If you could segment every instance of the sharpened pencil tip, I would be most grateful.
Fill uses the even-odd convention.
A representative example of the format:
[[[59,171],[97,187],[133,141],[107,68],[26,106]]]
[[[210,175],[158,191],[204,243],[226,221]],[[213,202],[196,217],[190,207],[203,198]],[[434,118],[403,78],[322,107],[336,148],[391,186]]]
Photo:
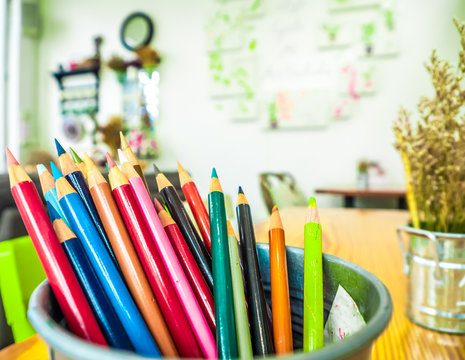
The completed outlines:
[[[88,167],[95,166],[95,165],[92,160],[87,153],[88,152],[84,152],[83,156],[83,160],[87,168]]]
[[[52,174],[55,181],[56,182],[59,178],[63,177],[62,173],[60,171],[53,162],[50,162],[50,165],[52,170]]]
[[[65,153],[66,153],[66,152],[62,146],[55,137],[55,143],[58,156],[60,156]]]
[[[212,171],[212,173],[211,177],[214,178],[218,178],[218,176],[215,168],[213,168]]]
[[[116,163],[109,153],[107,151],[106,156],[108,168],[109,170],[116,166]]]
[[[50,219],[52,223],[56,220],[61,218],[59,214],[55,208],[54,207],[54,206],[49,203],[48,204],[48,210]]]
[[[313,196],[309,198],[308,206],[310,207],[314,207],[315,209],[316,205],[316,201],[314,197]]]
[[[158,175],[161,174],[161,172],[157,166],[156,166],[154,162],[153,166],[155,174],[156,177]]]
[[[120,131],[120,137],[121,147],[124,151],[127,147],[129,147],[128,143],[122,131]]]
[[[158,213],[163,210],[164,210],[164,208],[162,204],[155,198],[154,199],[155,208],[157,212]]]
[[[42,175],[43,172],[47,171],[47,169],[43,164],[39,164],[36,166],[37,170],[39,176]]]
[[[127,156],[125,154],[121,149],[118,149],[118,158],[121,165],[126,162],[129,162],[129,160]]]
[[[6,148],[6,154],[7,162],[8,166],[15,165],[19,165],[18,161],[16,159],[11,152],[7,146]]]
[[[239,186],[238,193],[239,194],[244,194],[244,192],[241,186]]]
[[[278,211],[278,207],[275,205],[274,207],[273,205],[272,212],[274,212]]]
[[[74,150],[73,148],[69,147],[69,149],[71,156],[72,157],[74,162],[77,163],[82,163],[83,161],[80,157]]]

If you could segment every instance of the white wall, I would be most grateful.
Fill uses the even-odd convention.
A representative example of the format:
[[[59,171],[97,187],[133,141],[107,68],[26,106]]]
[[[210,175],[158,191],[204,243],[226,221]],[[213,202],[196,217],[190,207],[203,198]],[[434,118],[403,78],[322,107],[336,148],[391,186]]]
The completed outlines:
[[[225,114],[214,110],[209,98],[206,80],[208,73],[208,60],[205,48],[204,26],[214,0],[186,0],[78,1],[44,0],[42,4],[43,32],[40,44],[40,82],[39,116],[43,125],[41,134],[42,144],[52,149],[53,136],[60,136],[61,119],[58,110],[57,87],[50,73],[59,63],[82,57],[93,52],[92,37],[98,34],[104,35],[102,54],[107,59],[114,53],[130,56],[119,43],[119,27],[126,14],[136,10],[146,11],[155,20],[157,29],[153,45],[162,52],[160,121],[158,131],[164,156],[156,163],[163,169],[175,169],[175,159],[179,160],[193,175],[203,196],[207,194],[211,168],[216,167],[225,191],[235,197],[238,184],[243,186],[256,218],[265,217],[265,209],[260,194],[257,175],[261,171],[288,171],[295,175],[300,186],[309,196],[317,186],[353,183],[356,175],[356,161],[365,157],[380,160],[387,171],[390,183],[403,183],[403,175],[399,158],[392,146],[394,140],[391,127],[400,103],[413,110],[420,95],[430,92],[429,78],[422,64],[429,56],[433,48],[437,48],[441,56],[456,61],[459,38],[451,20],[454,16],[465,20],[465,4],[460,0],[428,1],[415,0],[399,1],[397,7],[401,51],[399,57],[379,62],[380,84],[376,96],[364,99],[357,115],[347,121],[339,122],[319,131],[264,132],[260,123],[231,123]],[[110,71],[103,73],[101,121],[105,121],[109,114],[118,113],[119,86]],[[314,0],[306,6],[309,22],[317,21],[324,2]],[[341,201],[333,198],[319,197],[322,206],[340,206]]]

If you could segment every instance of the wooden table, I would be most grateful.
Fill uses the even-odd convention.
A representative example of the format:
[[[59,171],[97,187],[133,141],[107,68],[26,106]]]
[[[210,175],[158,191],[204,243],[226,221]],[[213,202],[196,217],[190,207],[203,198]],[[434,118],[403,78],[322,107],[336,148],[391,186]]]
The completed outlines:
[[[314,191],[319,194],[336,195],[343,196],[344,200],[344,207],[349,208],[353,208],[354,206],[355,198],[359,197],[396,198],[398,202],[398,209],[406,209],[407,206],[405,198],[406,194],[405,189],[400,187],[372,187],[365,189],[361,189],[354,187],[333,187],[329,188],[318,188]]]
[[[455,336],[443,334],[425,329],[409,321],[405,315],[406,297],[406,277],[403,273],[403,263],[395,232],[396,227],[406,223],[409,214],[405,211],[392,210],[330,209],[320,209],[320,217],[323,229],[323,250],[327,253],[335,255],[357,264],[372,272],[387,286],[393,299],[394,309],[392,320],[388,328],[376,342],[372,354],[372,359],[400,360],[405,359],[419,360],[448,359],[465,359],[465,336]],[[289,208],[281,211],[282,220],[286,233],[286,244],[303,247],[303,226],[307,209],[303,208]],[[268,242],[268,221],[256,225],[257,242]]]

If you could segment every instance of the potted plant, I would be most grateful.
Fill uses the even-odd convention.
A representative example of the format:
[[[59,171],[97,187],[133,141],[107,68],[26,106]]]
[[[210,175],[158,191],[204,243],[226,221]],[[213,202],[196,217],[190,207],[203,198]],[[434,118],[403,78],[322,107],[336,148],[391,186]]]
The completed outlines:
[[[362,24],[362,40],[365,46],[365,50],[367,55],[371,55],[373,51],[373,39],[376,31],[375,22],[368,22],[370,23]]]
[[[426,68],[431,77],[434,90],[432,97],[420,97],[417,117],[412,116],[402,107],[393,128],[396,136],[395,147],[400,153],[404,167],[406,181],[407,201],[410,211],[411,223],[407,226],[398,229],[400,244],[406,258],[406,271],[409,277],[409,295],[407,307],[407,314],[413,321],[429,328],[455,333],[465,333],[465,292],[463,288],[465,276],[465,168],[464,164],[465,154],[465,89],[462,84],[465,73],[465,25],[454,20],[461,38],[461,48],[457,67],[439,57],[434,50]],[[408,249],[405,249],[404,237],[408,237]]]
[[[341,27],[340,25],[336,24],[323,24],[322,27],[323,29],[326,33],[330,42],[335,42],[337,38],[337,36]]]
[[[357,187],[360,189],[368,189],[369,187],[369,170],[373,168],[377,170],[378,175],[382,175],[384,174],[384,170],[383,169],[378,162],[374,161],[370,161],[365,159],[363,159],[358,162],[357,168],[358,172],[357,181]]]

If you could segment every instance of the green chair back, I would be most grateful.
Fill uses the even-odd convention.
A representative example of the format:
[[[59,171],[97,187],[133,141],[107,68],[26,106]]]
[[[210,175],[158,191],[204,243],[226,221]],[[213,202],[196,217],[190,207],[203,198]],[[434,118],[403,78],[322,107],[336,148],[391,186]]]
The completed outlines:
[[[0,242],[0,293],[2,298],[5,316],[7,323],[11,328],[15,342],[19,342],[35,334],[35,330],[32,327],[27,318],[27,311],[29,299],[33,291],[46,277],[45,273],[29,236],[26,236]]]

